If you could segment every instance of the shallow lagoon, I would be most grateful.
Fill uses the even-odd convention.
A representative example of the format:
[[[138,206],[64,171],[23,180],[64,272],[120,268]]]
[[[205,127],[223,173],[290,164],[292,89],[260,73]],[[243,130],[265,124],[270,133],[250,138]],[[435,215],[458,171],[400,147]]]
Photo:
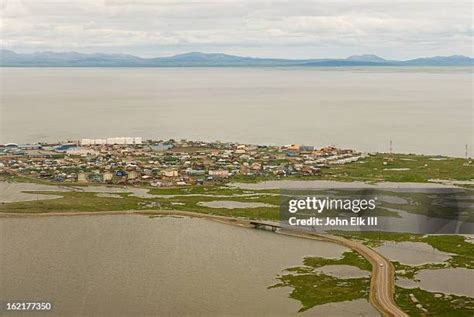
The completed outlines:
[[[215,201],[203,202],[199,202],[198,205],[199,205],[212,208],[223,208],[230,209],[249,208],[270,207],[279,207],[274,205],[264,203],[252,202],[245,202],[218,200],[220,201]]]
[[[189,314],[205,316],[239,315],[252,316],[296,316],[301,303],[287,297],[291,289],[266,289],[277,282],[275,278],[284,268],[300,265],[304,256],[339,258],[347,249],[334,244],[285,236],[261,230],[241,228],[200,219],[161,217],[151,219],[147,217],[134,215],[94,216],[23,218],[0,218],[0,265],[0,298],[5,299],[47,299],[52,301],[58,314],[64,314],[74,311],[86,315],[129,315],[139,312],[149,315],[185,315]],[[361,308],[373,311],[368,303]]]
[[[411,242],[407,241],[403,242],[397,242],[387,241],[383,243],[385,244],[375,249],[380,253],[388,258],[392,261],[397,261],[402,264],[411,265],[420,265],[432,263],[440,263],[450,259],[451,258],[451,254],[439,251],[440,250],[435,249],[428,244],[419,242]]]
[[[370,278],[370,271],[361,270],[360,268],[350,265],[327,265],[316,269],[316,271],[319,271],[327,275],[342,279],[355,278]]]
[[[414,278],[419,281],[404,279],[400,279],[396,281],[396,284],[405,288],[415,288],[419,287],[422,289],[432,292],[438,292],[446,294],[451,294],[461,296],[466,296],[474,298],[474,270],[463,268],[447,268],[445,269],[421,270]]]

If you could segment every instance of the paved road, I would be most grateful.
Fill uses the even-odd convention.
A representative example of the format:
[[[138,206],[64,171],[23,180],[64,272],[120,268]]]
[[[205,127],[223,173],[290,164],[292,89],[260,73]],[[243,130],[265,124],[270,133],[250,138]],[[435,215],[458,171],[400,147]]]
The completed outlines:
[[[357,252],[366,258],[372,265],[372,272],[370,294],[370,301],[384,316],[409,316],[397,306],[394,300],[395,289],[394,284],[395,275],[394,277],[395,270],[391,262],[374,250],[361,243],[340,237],[329,235],[323,235],[329,240],[346,246]]]
[[[397,306],[394,300],[395,287],[394,286],[394,268],[390,261],[374,250],[361,243],[341,237],[327,234],[316,234],[310,233],[304,234],[285,231],[281,233],[298,236],[303,236],[309,238],[313,237],[317,239],[331,242],[339,244],[349,248],[359,253],[372,264],[372,269],[369,299],[372,305],[385,316],[403,317],[407,317],[409,316]]]

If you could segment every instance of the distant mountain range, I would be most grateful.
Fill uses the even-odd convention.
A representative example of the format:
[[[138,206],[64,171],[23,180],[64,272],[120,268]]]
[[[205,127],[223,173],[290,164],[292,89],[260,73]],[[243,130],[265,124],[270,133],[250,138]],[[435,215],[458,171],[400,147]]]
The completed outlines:
[[[225,67],[252,66],[319,66],[323,67],[338,66],[474,66],[474,58],[459,55],[449,56],[440,56],[414,59],[401,61],[384,59],[375,55],[356,55],[343,59],[286,59],[264,58],[245,57],[216,53],[211,54],[194,52],[167,57],[145,58],[124,54],[104,54],[100,53],[88,54],[73,52],[42,52],[22,54],[9,50],[0,50],[0,66],[6,67],[10,66],[27,67]]]

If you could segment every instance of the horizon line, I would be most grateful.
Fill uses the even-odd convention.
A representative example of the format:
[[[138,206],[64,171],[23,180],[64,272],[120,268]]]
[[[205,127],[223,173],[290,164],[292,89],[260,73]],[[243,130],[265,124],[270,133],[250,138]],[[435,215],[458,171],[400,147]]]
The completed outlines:
[[[374,57],[380,58],[386,61],[405,61],[424,58],[445,57],[454,57],[456,56],[474,59],[474,56],[452,53],[448,55],[427,55],[406,59],[387,59],[379,55],[372,53],[351,54],[344,57],[311,57],[305,58],[283,57],[269,57],[231,54],[222,52],[186,51],[169,55],[159,55],[151,57],[145,57],[131,53],[115,52],[107,53],[99,51],[91,52],[84,52],[73,50],[40,50],[29,52],[19,52],[13,49],[7,48],[0,48],[0,52],[9,51],[18,54],[29,54],[52,53],[62,54],[73,53],[87,55],[101,54],[104,55],[124,55],[136,57],[142,59],[150,59],[172,57],[191,54],[216,55],[223,55],[237,57],[259,59],[291,60],[297,61],[306,60],[323,60],[327,59],[336,60],[344,60],[353,57],[373,56]]]

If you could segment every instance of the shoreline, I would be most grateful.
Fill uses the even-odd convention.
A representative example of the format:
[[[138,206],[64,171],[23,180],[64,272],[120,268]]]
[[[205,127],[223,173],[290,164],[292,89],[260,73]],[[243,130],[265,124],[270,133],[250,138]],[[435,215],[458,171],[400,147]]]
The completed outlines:
[[[230,224],[252,228],[250,224],[251,219],[241,218],[236,218],[224,216],[209,214],[187,211],[163,210],[158,211],[154,210],[126,210],[124,211],[108,211],[86,212],[62,212],[40,213],[12,213],[6,212],[0,213],[0,219],[5,218],[14,218],[45,217],[90,216],[113,215],[130,215],[153,216],[181,216],[194,218],[198,218],[216,221],[223,223]]]

